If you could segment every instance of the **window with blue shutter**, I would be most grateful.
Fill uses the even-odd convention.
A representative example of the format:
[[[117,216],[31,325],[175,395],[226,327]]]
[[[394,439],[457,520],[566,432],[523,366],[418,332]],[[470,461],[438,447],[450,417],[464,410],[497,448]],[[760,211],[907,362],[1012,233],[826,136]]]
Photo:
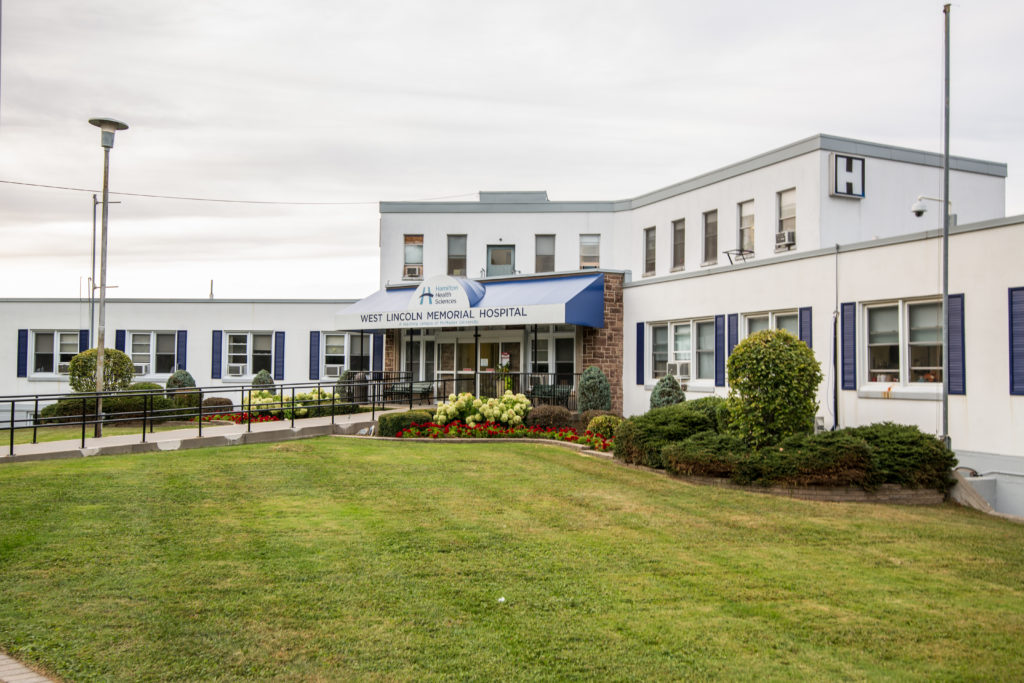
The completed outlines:
[[[84,329],[79,331],[79,352],[85,351],[89,349],[89,342],[90,342],[88,329]]]
[[[728,314],[728,355],[731,355],[735,347],[738,343],[738,314]]]
[[[799,321],[798,319],[799,339],[804,342],[809,348],[813,348],[812,339],[812,311],[811,307],[803,307],[798,309]]]
[[[1024,395],[1024,287],[1010,288],[1008,293],[1009,323],[1009,352],[1010,394],[1015,395]]]
[[[841,303],[841,354],[842,358],[841,369],[841,389],[846,390],[856,390],[856,303]]]
[[[17,335],[17,377],[27,377],[28,357],[28,329],[19,329]]]
[[[285,346],[285,332],[279,331],[274,333],[275,338],[274,347],[274,357],[273,361],[274,369],[274,379],[279,381],[284,380]]]
[[[222,375],[222,363],[223,343],[222,338],[223,332],[215,329],[212,333],[211,366],[211,379],[221,379]]]
[[[126,348],[126,330],[115,330],[115,348],[120,351],[125,352]]]
[[[948,375],[948,394],[964,395],[966,391],[965,359],[964,300],[964,294],[955,294],[948,297],[947,319],[949,344],[948,355],[949,366]]]
[[[645,323],[639,321],[636,325],[636,385],[643,385],[645,380],[644,373],[644,361],[645,327]]]
[[[715,386],[725,386],[726,352],[725,315],[717,315],[715,318]]]
[[[311,331],[309,339],[309,380],[319,380],[320,376],[319,370],[320,362],[320,337],[321,335],[319,331]]]
[[[187,331],[183,330],[178,330],[176,333],[176,350],[175,363],[176,369],[183,370],[187,370]]]

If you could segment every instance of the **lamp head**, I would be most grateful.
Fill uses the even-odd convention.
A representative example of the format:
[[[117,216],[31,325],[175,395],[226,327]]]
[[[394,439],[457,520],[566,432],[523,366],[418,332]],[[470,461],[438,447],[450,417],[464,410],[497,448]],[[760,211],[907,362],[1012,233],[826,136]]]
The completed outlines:
[[[911,210],[915,217],[919,217],[923,216],[926,212],[927,208],[924,202],[919,200],[912,205]]]
[[[128,129],[128,125],[120,121],[109,118],[94,118],[89,120],[89,123],[101,129],[101,146],[108,149],[112,147],[114,142],[114,135],[116,131]]]

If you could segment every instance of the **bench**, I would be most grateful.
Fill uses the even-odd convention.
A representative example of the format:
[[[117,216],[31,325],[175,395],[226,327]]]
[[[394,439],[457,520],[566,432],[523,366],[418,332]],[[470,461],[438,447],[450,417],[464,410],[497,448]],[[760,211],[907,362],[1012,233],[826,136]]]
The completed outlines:
[[[429,398],[434,388],[434,382],[426,381],[420,381],[416,382],[397,382],[388,386],[387,391],[390,398],[409,398],[411,393],[412,396],[418,396],[423,399]]]
[[[572,392],[572,386],[567,384],[556,384],[552,385],[540,384],[532,387],[527,395],[533,403],[538,404],[560,405],[568,407],[569,399]]]

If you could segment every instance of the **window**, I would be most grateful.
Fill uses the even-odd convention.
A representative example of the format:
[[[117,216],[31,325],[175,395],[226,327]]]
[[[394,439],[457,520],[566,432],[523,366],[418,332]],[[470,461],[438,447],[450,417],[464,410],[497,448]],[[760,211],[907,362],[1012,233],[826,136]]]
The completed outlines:
[[[696,378],[713,380],[715,376],[715,324],[713,320],[699,322],[695,323],[697,342],[696,348],[697,364]]]
[[[795,233],[791,236],[795,238],[796,216],[795,189],[790,189],[778,193],[777,197],[778,209],[778,213],[777,234],[782,235],[785,233]],[[780,248],[790,248],[795,245],[795,239],[790,239],[784,235],[781,239],[777,237],[776,245]]]
[[[717,210],[703,213],[703,265],[709,265],[717,263],[718,239],[718,221]]]
[[[680,219],[673,222],[673,245],[672,270],[680,270],[684,268],[685,264],[685,219]]]
[[[367,334],[358,333],[352,335],[349,340],[350,344],[348,358],[349,369],[353,371],[370,371],[371,342],[371,336]]]
[[[228,377],[240,377],[254,375],[263,370],[272,371],[272,357],[273,337],[272,333],[238,332],[228,332]]]
[[[754,252],[754,202],[751,200],[739,204],[739,248],[745,251]]]
[[[644,276],[654,275],[656,268],[656,227],[649,227],[644,230]]]
[[[69,332],[35,332],[34,337],[34,373],[51,373],[68,374],[68,365],[73,357],[79,353],[79,331]]]
[[[580,234],[580,269],[595,269],[600,267],[600,234]]]
[[[651,359],[652,377],[656,379],[665,376],[668,357],[668,326],[664,324],[659,325],[655,325],[651,327]]]
[[[900,302],[868,307],[866,311],[867,319],[867,369],[869,382],[896,383],[942,383],[942,303],[935,301],[923,302]]]
[[[745,316],[746,326],[746,336],[750,336],[758,332],[766,330],[786,330],[795,336],[799,337],[799,314],[795,311],[787,311],[785,312],[775,312]]]
[[[422,279],[423,275],[423,234],[416,235],[404,235],[404,256],[403,279]]]
[[[176,368],[176,332],[130,332],[130,354],[136,375],[163,374],[172,374]]]
[[[536,242],[535,272],[539,273],[548,272],[553,272],[555,269],[555,235],[536,235]]]
[[[491,276],[510,275],[515,274],[515,247],[510,245],[489,245],[487,248],[487,268],[486,272],[487,276]]]
[[[466,235],[448,235],[447,240],[448,253],[447,268],[447,274],[453,276],[465,276],[467,272],[466,254],[467,250],[467,239]]]
[[[345,365],[346,361],[346,335],[342,333],[324,333],[324,377],[340,377],[341,373],[346,369]]]

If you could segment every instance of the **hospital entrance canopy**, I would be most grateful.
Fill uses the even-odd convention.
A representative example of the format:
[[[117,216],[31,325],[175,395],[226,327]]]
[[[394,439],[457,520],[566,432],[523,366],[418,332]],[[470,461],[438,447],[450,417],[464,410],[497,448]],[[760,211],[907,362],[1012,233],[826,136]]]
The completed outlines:
[[[478,281],[441,275],[426,279],[417,287],[385,288],[355,303],[336,316],[337,329],[356,330],[406,328],[414,329],[449,327],[548,324],[569,324],[597,328],[604,327],[604,273],[589,274],[509,280]]]

